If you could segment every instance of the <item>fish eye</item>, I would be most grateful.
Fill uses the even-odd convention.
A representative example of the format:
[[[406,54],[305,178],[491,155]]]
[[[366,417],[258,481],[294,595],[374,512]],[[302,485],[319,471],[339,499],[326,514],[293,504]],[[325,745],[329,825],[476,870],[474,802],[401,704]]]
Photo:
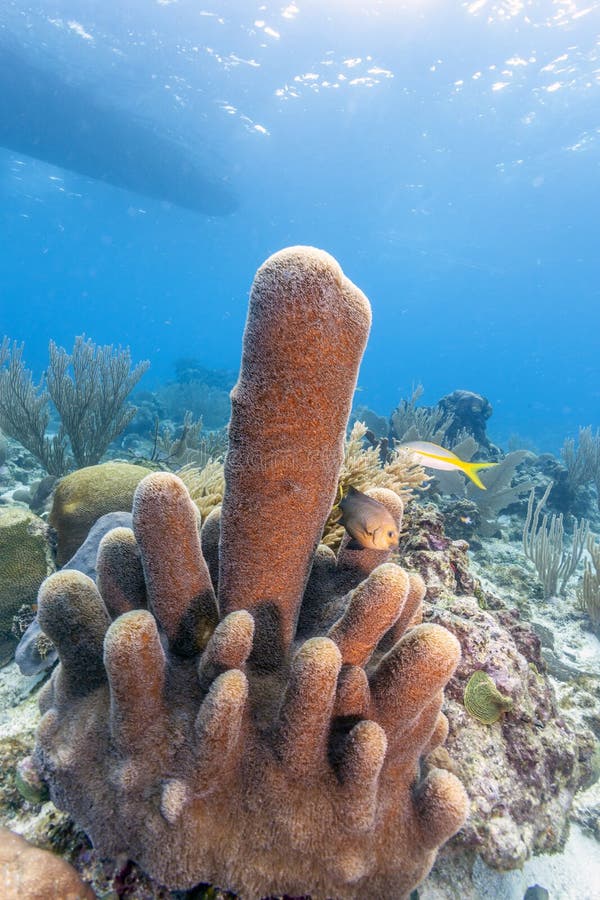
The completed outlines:
[[[392,531],[388,531],[388,537],[392,538],[393,536],[394,538],[394,532]]]

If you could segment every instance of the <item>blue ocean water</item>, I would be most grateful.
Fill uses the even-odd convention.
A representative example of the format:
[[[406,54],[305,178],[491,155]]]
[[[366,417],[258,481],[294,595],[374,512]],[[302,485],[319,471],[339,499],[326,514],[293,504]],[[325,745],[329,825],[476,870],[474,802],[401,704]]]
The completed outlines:
[[[515,433],[541,450],[555,450],[582,425],[600,425],[600,255],[598,249],[600,130],[600,3],[595,0],[476,0],[466,4],[451,0],[297,0],[291,3],[190,0],[45,0],[5,0],[0,9],[0,93],[3,97],[0,158],[0,332],[26,343],[26,360],[40,374],[45,364],[49,337],[68,348],[83,331],[96,342],[129,344],[134,358],[151,360],[146,387],[172,378],[175,359],[191,355],[210,367],[237,368],[249,289],[256,267],[273,251],[294,243],[313,244],[331,252],[373,303],[374,321],[356,400],[386,414],[421,381],[428,405],[458,387],[486,394],[494,408],[489,435],[502,445]],[[166,139],[206,177],[208,213],[179,204],[187,177],[161,149]],[[98,181],[77,172],[80,129],[99,135],[92,143]],[[30,103],[19,94],[34,71],[41,91]],[[115,170],[126,182],[146,185],[143,194],[113,186]],[[44,124],[28,154],[19,149],[38,121]],[[159,198],[163,183],[180,198],[176,203]],[[67,169],[46,162],[59,154],[70,164]]]

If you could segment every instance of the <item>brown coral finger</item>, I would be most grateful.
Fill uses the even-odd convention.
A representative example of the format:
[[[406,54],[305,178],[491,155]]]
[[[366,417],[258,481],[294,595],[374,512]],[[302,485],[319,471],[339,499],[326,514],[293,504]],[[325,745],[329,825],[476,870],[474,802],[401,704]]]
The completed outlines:
[[[83,696],[107,680],[103,662],[103,642],[110,620],[105,606],[94,582],[87,576],[76,570],[63,570],[52,575],[42,583],[38,596],[38,620],[41,628],[56,646],[61,664],[58,676],[60,683],[60,694],[64,691],[67,697]]]
[[[427,756],[432,746],[432,739],[437,727],[443,700],[443,694],[440,690],[422,709],[418,715],[411,721],[406,722],[403,720],[395,725],[388,724],[386,733],[388,740],[389,749],[384,773],[387,792],[399,789],[405,784],[407,765],[417,766],[419,760]]]
[[[373,721],[365,720],[356,724],[347,737],[337,770],[341,782],[344,788],[344,826],[356,831],[363,831],[371,828],[376,814],[379,778],[387,750],[387,742],[384,730]]]
[[[222,506],[219,602],[223,614],[242,607],[251,611],[265,600],[276,604],[281,635],[276,643],[286,650],[291,644],[314,551],[335,498],[339,468],[343,457],[343,442],[360,360],[370,326],[370,306],[365,296],[345,277],[336,261],[324,252],[308,247],[291,247],[272,256],[258,270],[252,288],[244,338],[240,378],[231,395],[232,409],[225,469],[226,488]],[[335,367],[326,362],[335,357]]]
[[[245,675],[241,671],[233,669],[223,673],[214,681],[200,708],[195,725],[198,754],[193,780],[193,788],[196,795],[204,795],[223,783],[224,774],[229,770],[241,750],[240,737],[242,733],[244,715],[248,696],[248,683]]]
[[[51,755],[55,747],[56,736],[60,729],[60,717],[57,708],[54,706],[46,710],[43,714],[36,732],[36,746],[33,758],[36,765],[40,763],[44,753]],[[64,755],[64,751],[61,755],[61,763],[62,763]],[[38,766],[43,772],[43,764]],[[69,747],[67,754],[71,752]]]
[[[387,651],[392,648],[403,635],[408,628],[420,623],[420,611],[427,589],[423,578],[417,573],[409,573],[409,587],[405,603],[397,620],[385,635],[379,645],[380,649]]]
[[[97,573],[97,585],[111,618],[115,619],[121,614],[134,609],[144,608],[146,604],[146,593],[143,570],[140,553],[133,531],[129,528],[119,527],[111,530],[103,537],[99,544],[96,567]]]
[[[325,630],[333,619],[327,617],[334,590],[334,583],[336,568],[336,558],[334,552],[327,546],[320,543],[315,552],[308,582],[302,600],[296,633],[296,640],[300,637],[307,638]]]
[[[419,748],[419,755],[425,755],[437,724],[443,702],[443,691],[438,691],[429,701],[412,721],[402,722],[397,728],[393,735],[387,734],[391,745],[396,747],[400,744],[407,748]]]
[[[38,703],[40,711],[42,715],[45,713],[55,705],[54,688],[54,682],[52,678],[43,685],[38,694]]]
[[[371,716],[383,726],[389,737],[397,731],[399,723],[406,729],[443,688],[453,673],[460,658],[460,644],[452,634],[440,625],[418,625],[407,633],[381,661],[370,679],[372,702]]]
[[[218,621],[216,601],[208,569],[202,554],[198,526],[198,513],[182,480],[170,473],[157,472],[145,477],[136,488],[133,506],[133,528],[140,548],[146,584],[148,605],[167,636],[170,650],[177,655],[192,656],[204,648]]]
[[[455,775],[443,769],[433,769],[420,786],[414,802],[418,820],[420,840],[426,849],[434,850],[444,843],[460,829],[466,820],[469,804],[467,795],[461,783]]]
[[[443,713],[439,712],[434,727],[434,729],[428,742],[422,753],[423,756],[427,756],[431,752],[445,742],[449,732],[449,723],[447,718]]]
[[[373,571],[366,580],[355,589],[350,598],[349,604],[343,616],[329,631],[328,636],[339,646],[343,663],[364,666],[381,638],[400,614],[409,589],[409,578],[405,571],[393,563],[386,563]]]
[[[359,666],[346,665],[342,667],[338,679],[333,716],[345,718],[351,717],[366,718],[370,707],[370,694],[368,681],[365,671]]]
[[[161,745],[162,727],[165,720],[165,707],[163,698],[166,664],[165,656],[153,616],[146,610],[135,610],[123,614],[112,623],[106,635],[104,649],[104,658],[110,686],[111,705],[110,724],[112,737],[120,751],[127,756],[141,755],[145,751]]]
[[[220,505],[212,509],[202,524],[201,533],[201,547],[203,555],[208,567],[213,587],[216,593],[218,589],[219,550],[221,507]]]
[[[341,665],[340,653],[336,645],[327,638],[310,638],[301,646],[293,660],[291,673],[280,714],[278,733],[278,747],[281,759],[289,772],[299,777],[311,777],[326,759],[326,749],[334,702],[337,680]]]
[[[376,784],[385,756],[387,748],[387,741],[384,730],[375,722],[368,720],[363,720],[355,725],[348,735],[341,758],[338,772],[341,782],[352,786],[356,791],[360,791],[367,787],[376,791]]]
[[[203,690],[207,691],[214,679],[227,670],[232,669],[243,669],[252,649],[252,644],[254,632],[254,621],[251,615],[245,610],[239,610],[228,615],[217,627],[210,639],[200,659],[198,671],[200,685]]]

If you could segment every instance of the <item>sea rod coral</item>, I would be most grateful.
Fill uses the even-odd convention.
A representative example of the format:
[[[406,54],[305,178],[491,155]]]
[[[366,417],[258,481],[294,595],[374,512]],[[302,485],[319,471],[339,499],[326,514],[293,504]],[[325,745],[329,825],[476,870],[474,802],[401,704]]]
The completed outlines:
[[[198,535],[198,513],[181,479],[167,472],[145,476],[134,496],[133,530],[117,529],[104,536],[98,555],[99,588],[80,572],[63,570],[47,579],[39,594],[39,622],[58,649],[61,662],[39,700],[43,713],[33,758],[57,805],[69,811],[105,857],[125,853],[165,885],[182,889],[206,881],[234,891],[244,898],[309,894],[314,898],[404,898],[428,872],[440,845],[461,827],[468,801],[459,780],[450,772],[433,768],[422,778],[420,761],[445,739],[448,725],[441,711],[443,691],[461,656],[458,642],[443,626],[415,624],[425,591],[422,580],[389,561],[390,550],[353,550],[343,541],[337,556],[318,542],[335,497],[351,400],[370,323],[370,304],[327,253],[297,246],[273,255],[257,272],[252,288],[239,381],[233,391],[225,492],[219,523],[211,513],[209,533]],[[375,498],[386,504],[400,526],[403,502],[390,490],[377,487]],[[218,594],[213,590],[218,553]]]

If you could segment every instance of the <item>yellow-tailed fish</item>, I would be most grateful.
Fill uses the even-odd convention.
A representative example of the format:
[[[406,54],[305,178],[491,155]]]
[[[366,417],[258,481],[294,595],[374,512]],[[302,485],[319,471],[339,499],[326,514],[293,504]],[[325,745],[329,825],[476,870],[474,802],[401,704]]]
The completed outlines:
[[[433,443],[422,441],[415,441],[399,445],[411,451],[422,466],[444,471],[460,470],[479,488],[485,490],[485,486],[477,474],[480,469],[489,468],[495,466],[497,462],[468,462],[461,459],[449,450]]]
[[[342,511],[341,523],[352,538],[348,545],[351,549],[369,548],[367,549],[388,550],[397,548],[399,537],[397,525],[392,515],[385,505],[350,486],[348,490],[339,503],[339,507]]]

